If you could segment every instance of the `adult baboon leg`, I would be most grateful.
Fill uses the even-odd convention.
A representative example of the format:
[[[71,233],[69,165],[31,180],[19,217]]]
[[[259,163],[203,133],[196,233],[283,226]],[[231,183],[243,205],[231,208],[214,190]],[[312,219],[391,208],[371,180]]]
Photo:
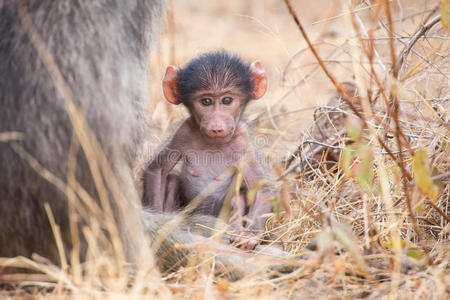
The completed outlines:
[[[168,231],[164,231],[164,227],[176,218],[177,214],[155,214],[148,212],[144,212],[144,220],[152,220],[149,222],[145,222],[147,231],[152,241],[158,240],[157,236],[165,232],[162,240],[156,252],[157,263],[162,272],[176,271],[180,267],[185,266],[188,262],[190,258],[200,254],[201,259],[206,260],[215,260],[215,270],[217,275],[224,276],[231,280],[237,280],[248,274],[260,271],[272,270],[278,272],[288,272],[292,271],[296,264],[291,260],[287,259],[288,253],[276,247],[268,245],[259,245],[251,252],[239,250],[229,244],[229,238],[226,234],[222,235],[219,239],[215,239],[213,236],[227,229],[227,225],[220,220],[211,216],[199,215],[192,215],[180,220],[174,230]]]

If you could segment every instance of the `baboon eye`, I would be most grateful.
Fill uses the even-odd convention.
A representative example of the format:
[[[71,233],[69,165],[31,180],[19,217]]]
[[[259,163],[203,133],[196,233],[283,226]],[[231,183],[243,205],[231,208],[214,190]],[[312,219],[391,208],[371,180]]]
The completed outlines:
[[[205,99],[201,99],[201,104],[205,106],[208,106],[213,104],[213,100],[209,98],[203,98]]]
[[[230,105],[232,103],[233,99],[230,97],[225,97],[222,99],[222,103],[226,105]]]

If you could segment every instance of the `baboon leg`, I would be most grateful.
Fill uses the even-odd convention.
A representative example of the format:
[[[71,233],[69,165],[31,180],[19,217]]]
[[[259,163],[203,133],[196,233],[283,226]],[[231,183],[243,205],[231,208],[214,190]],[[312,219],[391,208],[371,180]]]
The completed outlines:
[[[233,232],[238,233],[242,232],[243,228],[243,218],[245,214],[246,210],[247,203],[246,202],[246,197],[244,193],[245,192],[241,192],[239,196],[234,196],[231,201],[232,211],[231,217],[229,222]]]
[[[164,212],[167,213],[175,212],[180,206],[180,190],[179,192],[180,187],[179,176],[175,174],[169,174],[167,178],[166,187],[166,196],[163,209]]]

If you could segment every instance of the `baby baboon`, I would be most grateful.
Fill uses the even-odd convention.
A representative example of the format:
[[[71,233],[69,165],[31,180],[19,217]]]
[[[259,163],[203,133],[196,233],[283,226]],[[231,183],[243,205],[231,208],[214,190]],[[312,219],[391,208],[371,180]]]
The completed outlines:
[[[221,51],[201,55],[191,61],[182,69],[170,66],[167,69],[163,84],[164,95],[171,104],[185,104],[191,115],[178,129],[167,144],[149,165],[144,177],[144,204],[150,206],[154,212],[172,212],[184,207],[214,182],[217,186],[193,209],[193,213],[218,216],[231,186],[232,176],[223,175],[229,168],[245,157],[245,164],[242,171],[243,181],[240,193],[232,198],[231,203],[233,209],[230,220],[232,231],[244,237],[240,238],[235,236],[231,239],[247,249],[254,249],[258,242],[253,237],[263,231],[267,215],[272,209],[272,204],[264,199],[272,195],[269,187],[265,186],[256,193],[255,199],[247,199],[247,190],[265,178],[251,145],[251,134],[241,121],[242,114],[250,99],[259,99],[265,94],[267,87],[267,77],[259,61],[248,65],[236,56]],[[184,161],[180,174],[169,173],[180,160]],[[248,221],[243,222],[245,214]]]

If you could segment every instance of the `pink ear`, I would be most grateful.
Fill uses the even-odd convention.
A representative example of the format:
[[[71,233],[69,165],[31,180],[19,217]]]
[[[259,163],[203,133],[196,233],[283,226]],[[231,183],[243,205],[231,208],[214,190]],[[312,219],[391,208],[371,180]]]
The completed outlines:
[[[250,69],[254,83],[253,98],[255,100],[260,98],[263,97],[267,90],[267,77],[266,73],[264,69],[259,61],[256,61],[251,64]]]
[[[167,101],[173,104],[177,105],[181,103],[179,100],[177,87],[178,81],[178,68],[177,68],[173,66],[168,66],[162,83],[163,91],[165,97]]]

